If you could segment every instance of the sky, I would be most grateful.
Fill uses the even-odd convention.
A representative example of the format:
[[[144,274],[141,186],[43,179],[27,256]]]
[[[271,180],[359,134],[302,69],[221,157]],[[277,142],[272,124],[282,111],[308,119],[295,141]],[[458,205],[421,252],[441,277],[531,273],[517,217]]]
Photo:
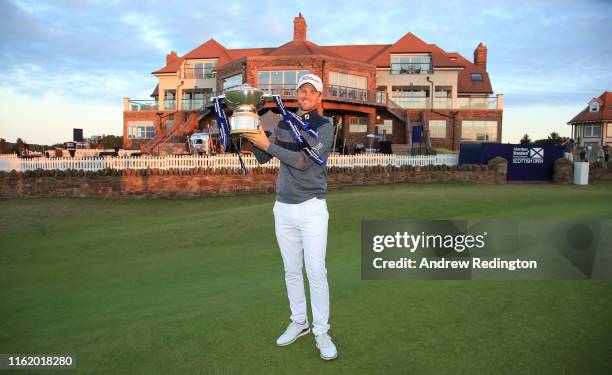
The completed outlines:
[[[329,1],[291,2],[269,1],[218,2],[206,1],[91,1],[83,0],[59,1],[0,0],[3,16],[0,25],[0,53],[2,64],[0,72],[0,136],[13,143],[19,136],[29,143],[50,144],[71,140],[73,128],[83,128],[85,136],[100,134],[122,135],[123,98],[148,99],[158,80],[149,73],[164,66],[166,54],[172,49],[183,55],[213,37],[227,48],[277,47],[292,39],[294,17],[300,12],[305,16],[308,26],[308,40],[320,45],[361,44],[392,44],[408,32],[449,52],[458,52],[469,60],[473,60],[473,51],[480,41],[488,47],[487,67],[495,93],[504,93],[503,142],[517,143],[525,132],[533,139],[545,138],[552,130],[569,137],[571,127],[565,124],[586,106],[589,100],[612,88],[612,0],[464,1]]]

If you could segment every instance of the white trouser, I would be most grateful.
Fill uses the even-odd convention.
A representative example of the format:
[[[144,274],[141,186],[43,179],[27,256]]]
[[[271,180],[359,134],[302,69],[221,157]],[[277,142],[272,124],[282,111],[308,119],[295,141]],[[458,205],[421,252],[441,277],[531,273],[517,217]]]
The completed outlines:
[[[307,322],[307,310],[302,267],[304,261],[310,289],[311,304],[313,319],[313,334],[318,335],[325,333],[329,330],[329,290],[325,263],[328,223],[329,216],[325,199],[313,198],[299,204],[287,204],[276,201],[273,209],[275,221],[275,231],[283,261],[286,285],[291,313],[290,319],[295,322]]]

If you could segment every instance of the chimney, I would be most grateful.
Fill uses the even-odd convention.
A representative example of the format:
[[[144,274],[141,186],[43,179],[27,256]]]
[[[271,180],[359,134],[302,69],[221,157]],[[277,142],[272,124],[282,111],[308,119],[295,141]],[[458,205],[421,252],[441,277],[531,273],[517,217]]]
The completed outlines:
[[[174,61],[178,59],[178,56],[176,52],[175,51],[171,51],[166,57],[166,65],[168,65]]]
[[[298,16],[294,18],[294,33],[293,40],[306,40],[307,32],[307,27],[305,19],[300,12]]]
[[[474,64],[478,66],[482,66],[486,71],[487,55],[487,48],[481,41],[474,51]]]

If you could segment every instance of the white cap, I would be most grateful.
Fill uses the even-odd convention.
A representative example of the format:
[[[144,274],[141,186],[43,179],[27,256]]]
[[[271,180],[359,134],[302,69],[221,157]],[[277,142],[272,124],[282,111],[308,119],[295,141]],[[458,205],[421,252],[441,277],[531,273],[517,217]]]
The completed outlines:
[[[323,92],[323,84],[321,78],[316,75],[312,74],[306,74],[299,79],[297,84],[296,89],[298,89],[304,84],[309,83],[313,85],[315,89],[319,92]]]

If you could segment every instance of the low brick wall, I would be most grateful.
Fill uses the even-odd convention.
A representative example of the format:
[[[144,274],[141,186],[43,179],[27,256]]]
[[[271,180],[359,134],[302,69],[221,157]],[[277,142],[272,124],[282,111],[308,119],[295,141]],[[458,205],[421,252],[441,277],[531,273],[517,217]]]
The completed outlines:
[[[555,160],[554,165],[553,182],[557,184],[573,184],[573,169],[574,171],[573,163],[567,159],[563,158]]]
[[[612,179],[612,161],[607,162],[604,161],[600,162],[594,162],[590,164],[589,169],[589,179]]]
[[[185,171],[175,170],[106,170],[93,172],[75,171],[56,171],[0,172],[0,197],[8,198],[21,197],[103,197],[112,198],[129,196],[134,197],[150,197],[169,198],[232,195],[267,192],[274,192],[277,170],[267,171],[263,169],[252,169],[247,177],[235,170],[222,170],[215,172],[199,169]],[[400,167],[330,168],[328,172],[328,188],[362,185],[375,185],[406,182],[421,183],[452,181],[472,182],[483,184],[506,183],[506,166],[502,163],[501,168],[498,164],[487,165],[441,166],[413,167],[408,166]]]

